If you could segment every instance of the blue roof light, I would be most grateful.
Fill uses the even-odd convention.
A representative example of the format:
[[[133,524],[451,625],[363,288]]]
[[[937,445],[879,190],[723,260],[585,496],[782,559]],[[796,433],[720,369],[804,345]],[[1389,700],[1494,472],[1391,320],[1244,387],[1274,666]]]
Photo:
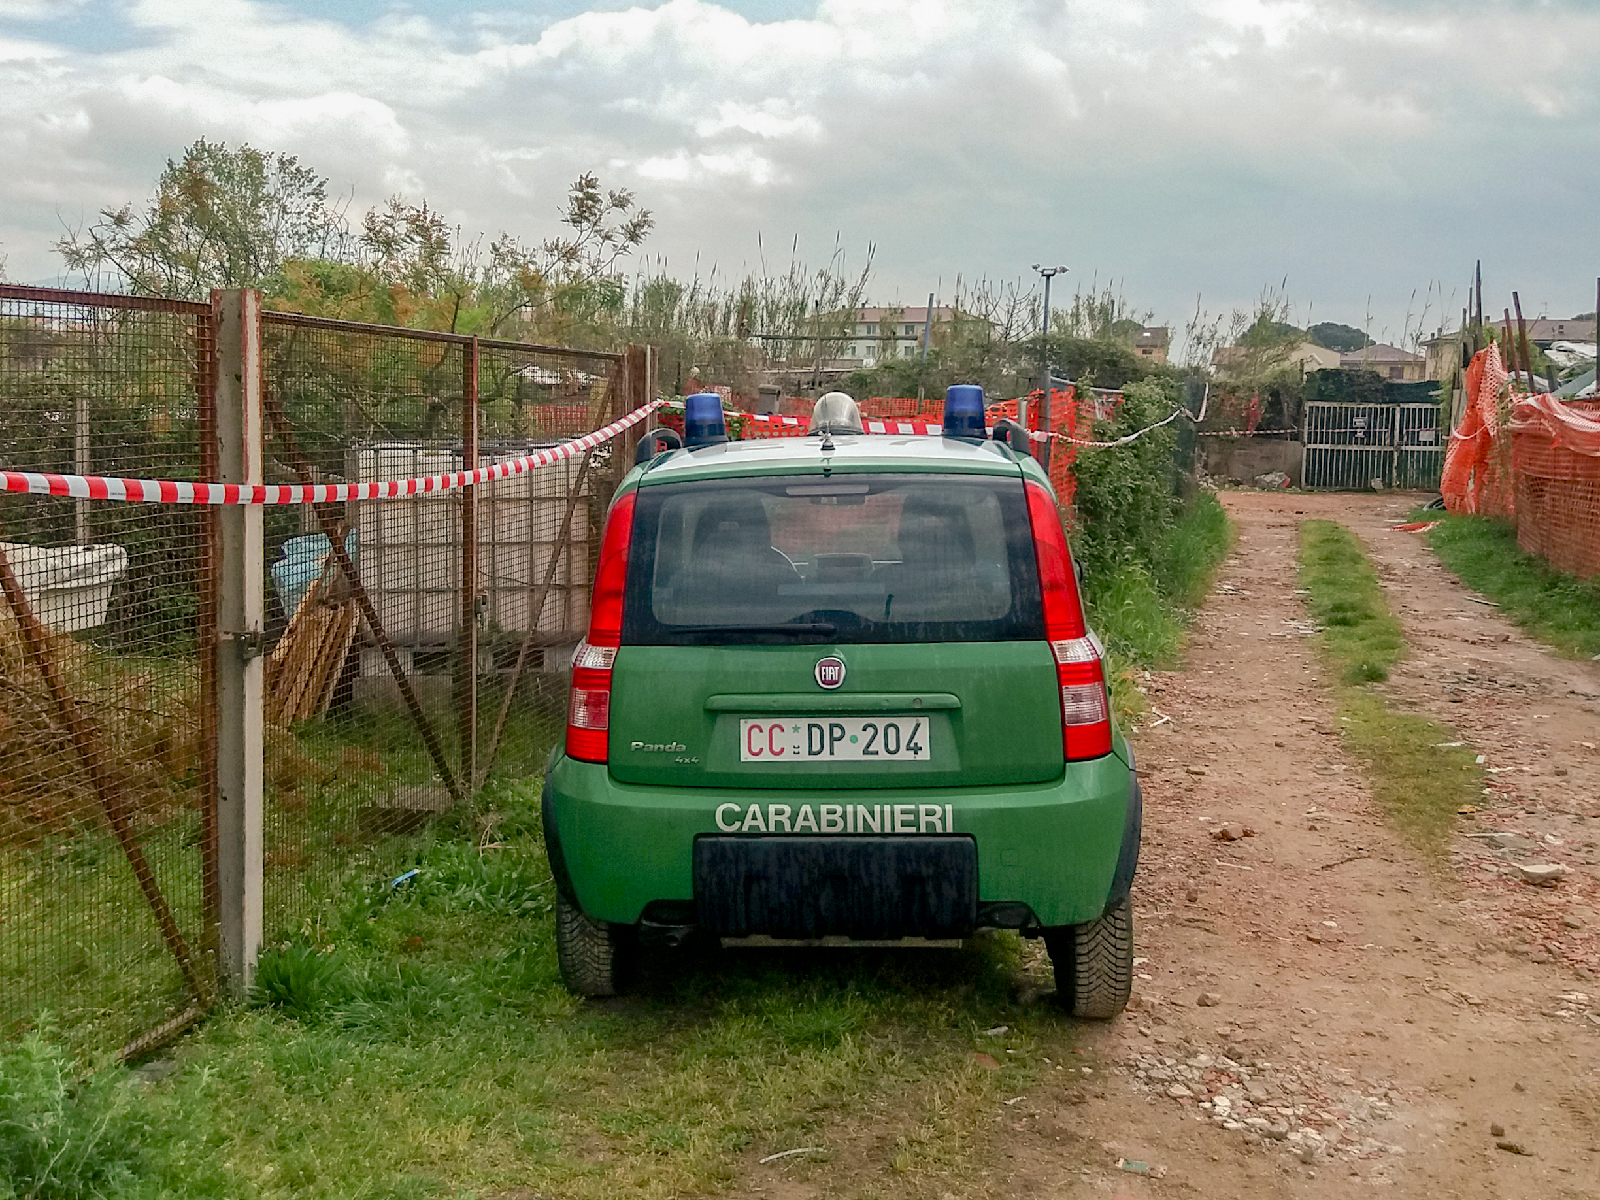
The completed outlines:
[[[986,438],[984,395],[983,389],[976,385],[954,385],[947,388],[942,425],[943,435],[947,437],[982,440]]]
[[[685,430],[684,445],[690,449],[727,442],[728,440],[721,399],[717,393],[706,392],[689,395],[685,400]]]

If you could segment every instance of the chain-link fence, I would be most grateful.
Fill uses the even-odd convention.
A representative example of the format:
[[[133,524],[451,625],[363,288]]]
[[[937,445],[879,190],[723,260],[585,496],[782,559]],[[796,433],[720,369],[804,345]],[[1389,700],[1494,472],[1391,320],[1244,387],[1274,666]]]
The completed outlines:
[[[353,876],[376,878],[403,859],[413,835],[439,816],[493,825],[495,790],[536,774],[561,731],[566,665],[584,630],[600,519],[637,439],[637,427],[578,456],[481,485],[409,497],[262,508],[262,636],[226,633],[225,513],[205,505],[107,501],[105,484],[61,481],[60,476],[219,481],[219,300],[210,305],[0,287],[0,409],[6,470],[40,472],[35,491],[80,493],[0,495],[0,951],[0,1038],[45,1021],[85,1049],[139,1048],[202,1014],[220,987],[234,893],[228,858],[227,747],[218,752],[219,666],[231,654],[261,657],[261,934],[315,931]],[[267,313],[258,321],[262,483],[356,483],[432,476],[507,461],[598,428],[654,398],[651,353],[602,354]]]
[[[0,495],[0,807],[0,1021],[8,1034],[31,1022],[48,1021],[86,1048],[117,1048],[203,1007],[214,988],[210,901],[214,897],[208,740],[211,683],[203,664],[216,627],[210,582],[211,513],[200,508],[99,503],[55,495]],[[203,435],[211,419],[212,312],[210,306],[0,287],[0,440],[8,468],[178,480],[204,478]]]

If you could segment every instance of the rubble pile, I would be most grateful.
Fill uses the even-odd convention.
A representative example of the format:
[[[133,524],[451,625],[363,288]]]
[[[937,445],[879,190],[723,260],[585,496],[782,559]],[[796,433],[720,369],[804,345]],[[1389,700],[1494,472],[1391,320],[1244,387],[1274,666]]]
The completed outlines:
[[[1373,1136],[1371,1127],[1392,1118],[1399,1096],[1391,1083],[1356,1080],[1349,1072],[1306,1064],[1242,1063],[1225,1055],[1200,1052],[1185,1059],[1143,1053],[1126,1065],[1136,1090],[1177,1102],[1197,1118],[1242,1135],[1249,1142],[1281,1147],[1308,1164],[1324,1158],[1368,1159],[1405,1153],[1402,1148]]]

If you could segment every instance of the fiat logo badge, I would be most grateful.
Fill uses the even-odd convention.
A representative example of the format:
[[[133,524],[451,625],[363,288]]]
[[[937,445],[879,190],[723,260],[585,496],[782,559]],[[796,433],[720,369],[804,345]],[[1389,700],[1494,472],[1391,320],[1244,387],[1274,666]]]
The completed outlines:
[[[817,684],[824,689],[831,690],[839,688],[844,681],[846,670],[844,662],[838,657],[830,656],[821,659],[816,664],[814,673]]]

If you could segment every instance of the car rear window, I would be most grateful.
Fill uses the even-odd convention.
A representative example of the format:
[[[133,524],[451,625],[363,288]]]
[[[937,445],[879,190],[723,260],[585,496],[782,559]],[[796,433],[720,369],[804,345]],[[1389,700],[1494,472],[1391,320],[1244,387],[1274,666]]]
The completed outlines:
[[[1042,639],[1038,577],[1021,480],[969,475],[887,474],[883,475],[788,476],[641,487],[635,513],[623,636],[626,644],[763,644],[812,639],[848,643]]]

